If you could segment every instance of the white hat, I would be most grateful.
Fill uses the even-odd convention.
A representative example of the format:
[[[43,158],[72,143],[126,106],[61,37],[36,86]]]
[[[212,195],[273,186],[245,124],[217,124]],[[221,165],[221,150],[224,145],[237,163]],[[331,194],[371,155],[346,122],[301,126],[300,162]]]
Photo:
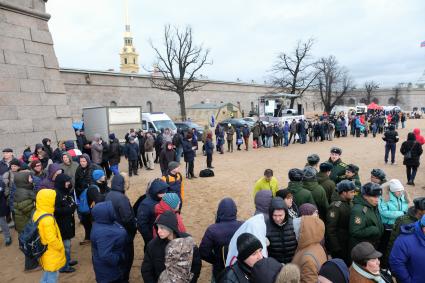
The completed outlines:
[[[401,182],[397,179],[391,179],[389,182],[390,190],[391,192],[395,192],[404,191],[404,188]]]
[[[228,125],[228,127],[231,127],[232,126],[229,122]]]

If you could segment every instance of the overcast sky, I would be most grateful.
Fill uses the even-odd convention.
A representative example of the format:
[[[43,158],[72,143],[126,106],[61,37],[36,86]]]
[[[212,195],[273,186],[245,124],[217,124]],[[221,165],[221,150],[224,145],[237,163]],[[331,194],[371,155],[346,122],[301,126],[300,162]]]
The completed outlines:
[[[259,83],[268,78],[270,69],[277,55],[281,52],[290,52],[298,40],[305,40],[311,37],[316,40],[313,50],[314,57],[334,55],[342,65],[347,67],[359,88],[365,80],[374,80],[384,86],[392,86],[399,82],[416,82],[425,70],[425,48],[420,48],[420,42],[425,40],[425,0],[225,0],[206,1],[202,0],[128,0],[131,29],[136,49],[139,53],[139,64],[149,70],[156,59],[149,43],[150,38],[156,46],[161,44],[164,25],[169,24],[183,27],[188,24],[193,28],[195,41],[211,49],[213,64],[200,71],[210,79],[234,81],[238,78],[247,82],[253,80]],[[56,53],[61,67],[100,70],[114,69],[119,71],[119,52],[123,45],[124,17],[124,0],[84,0],[62,1],[47,1],[47,10],[52,16],[49,24],[54,40]]]

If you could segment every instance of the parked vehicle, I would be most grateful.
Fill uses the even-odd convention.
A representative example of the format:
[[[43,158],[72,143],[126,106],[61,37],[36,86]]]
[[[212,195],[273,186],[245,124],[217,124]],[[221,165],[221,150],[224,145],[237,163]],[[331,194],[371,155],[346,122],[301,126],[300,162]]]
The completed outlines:
[[[226,119],[219,123],[222,126],[226,128],[228,127],[228,124],[231,124],[234,128],[238,127],[236,128],[242,127],[246,124],[249,128],[253,127],[251,125],[251,123],[239,118],[228,118],[230,119]]]
[[[174,124],[176,125],[177,129],[181,129],[184,134],[185,134],[194,128],[195,128],[197,132],[197,137],[199,141],[200,139],[201,141],[204,130],[203,127],[202,127],[195,123],[190,121],[187,121],[183,122],[175,122]]]
[[[160,132],[162,128],[163,129],[170,128],[174,134],[177,130],[176,126],[169,116],[163,112],[153,112],[151,113],[142,113],[142,130],[145,131]]]

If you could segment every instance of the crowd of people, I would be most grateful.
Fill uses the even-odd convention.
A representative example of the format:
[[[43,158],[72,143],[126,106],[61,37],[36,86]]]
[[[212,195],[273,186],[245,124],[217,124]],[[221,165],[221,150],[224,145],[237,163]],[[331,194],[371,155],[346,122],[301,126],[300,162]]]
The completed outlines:
[[[194,163],[198,148],[197,131],[172,133],[168,128],[158,133],[145,133],[131,129],[125,137],[125,146],[121,145],[113,133],[109,135],[109,143],[97,135],[89,142],[81,129],[76,131],[76,147],[73,141],[59,142],[57,149],[52,149],[51,140],[46,138],[32,150],[26,148],[21,157],[16,158],[11,148],[3,148],[3,158],[0,162],[0,223],[6,247],[12,244],[9,226],[12,221],[19,236],[20,249],[28,238],[29,225],[37,225],[43,252],[36,255],[25,254],[25,271],[43,270],[42,282],[57,282],[59,274],[76,272],[78,261],[71,257],[71,241],[75,236],[75,219],[80,220],[85,232],[80,245],[91,245],[93,266],[97,282],[128,282],[134,258],[134,239],[138,231],[144,240],[144,255],[140,271],[144,282],[198,282],[203,260],[213,265],[211,282],[388,282],[392,275],[400,282],[418,282],[425,274],[416,264],[425,258],[425,198],[416,198],[412,202],[400,179],[388,179],[382,169],[374,169],[370,174],[370,182],[361,185],[358,165],[347,164],[341,160],[342,149],[332,147],[329,159],[321,163],[318,154],[310,154],[303,169],[293,168],[288,173],[289,185],[282,190],[271,169],[267,169],[254,186],[255,215],[246,221],[237,220],[237,204],[230,198],[222,199],[218,206],[215,223],[208,227],[198,247],[186,229],[181,213],[185,203],[184,192],[185,179],[195,178]],[[308,128],[302,120],[295,123],[296,132],[287,139],[274,138],[267,126],[263,143],[263,123],[258,123],[250,130],[246,125],[240,129],[216,127],[216,146],[212,140],[212,130],[204,133],[202,151],[206,156],[208,168],[212,168],[212,155],[215,149],[224,155],[224,134],[231,153],[235,142],[238,150],[243,143],[248,151],[251,133],[254,148],[273,146],[288,146],[292,138],[301,143],[307,142]],[[413,185],[425,140],[416,129],[402,145],[400,150],[404,157],[408,185]],[[138,175],[140,169],[153,170],[156,163],[160,166],[162,176],[150,182],[145,193],[132,205],[125,193],[129,188],[129,176]],[[385,144],[385,163],[392,152],[391,163],[395,164],[394,153],[399,137],[395,130],[397,123],[390,122],[382,131]],[[329,130],[335,117],[322,117],[313,123]],[[336,132],[327,132],[324,139],[347,136],[345,128],[335,127]],[[120,171],[121,155],[128,161],[128,174]],[[185,177],[181,174],[180,161],[183,156],[186,166]]]

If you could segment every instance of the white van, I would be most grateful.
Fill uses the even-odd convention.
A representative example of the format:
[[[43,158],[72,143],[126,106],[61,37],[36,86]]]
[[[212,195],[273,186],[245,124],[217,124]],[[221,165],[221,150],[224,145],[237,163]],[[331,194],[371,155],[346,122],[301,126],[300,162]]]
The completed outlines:
[[[145,133],[147,131],[160,132],[162,128],[163,129],[170,128],[174,134],[177,130],[177,128],[174,123],[170,118],[168,115],[163,112],[153,112],[151,113],[142,113],[142,129]]]

